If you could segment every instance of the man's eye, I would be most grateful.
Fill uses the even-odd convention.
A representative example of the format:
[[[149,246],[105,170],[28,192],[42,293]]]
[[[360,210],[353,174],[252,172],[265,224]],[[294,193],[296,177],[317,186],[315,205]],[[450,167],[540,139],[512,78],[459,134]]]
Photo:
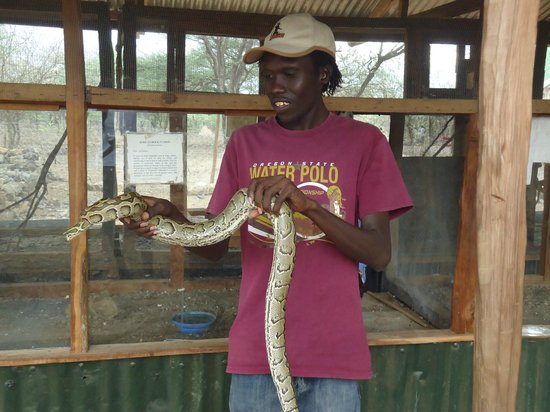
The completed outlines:
[[[295,71],[286,71],[285,74],[288,77],[293,77],[295,75]]]

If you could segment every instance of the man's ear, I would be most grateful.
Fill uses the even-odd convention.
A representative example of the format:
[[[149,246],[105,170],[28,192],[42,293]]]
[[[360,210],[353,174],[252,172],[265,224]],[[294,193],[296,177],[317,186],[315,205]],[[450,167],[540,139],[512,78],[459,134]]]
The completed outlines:
[[[332,69],[331,65],[325,65],[320,68],[319,73],[319,79],[322,84],[328,84],[331,76],[332,74]]]

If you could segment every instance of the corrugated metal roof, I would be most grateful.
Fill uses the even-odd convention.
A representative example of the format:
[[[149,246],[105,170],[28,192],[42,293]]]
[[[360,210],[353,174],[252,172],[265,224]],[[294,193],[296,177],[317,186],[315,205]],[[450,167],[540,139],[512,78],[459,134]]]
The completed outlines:
[[[373,17],[399,17],[399,10],[400,0],[279,0],[275,1],[255,0],[144,0],[144,6],[205,10],[226,11],[279,15],[300,12],[308,12],[313,15],[320,16],[343,17],[358,17],[362,18]],[[430,10],[436,7],[455,2],[454,0],[409,0],[408,15],[410,16]],[[540,7],[539,20],[550,20],[550,0],[540,0]],[[108,2],[113,10],[120,9],[127,0],[96,0]],[[469,12],[457,17],[479,19],[479,12]]]

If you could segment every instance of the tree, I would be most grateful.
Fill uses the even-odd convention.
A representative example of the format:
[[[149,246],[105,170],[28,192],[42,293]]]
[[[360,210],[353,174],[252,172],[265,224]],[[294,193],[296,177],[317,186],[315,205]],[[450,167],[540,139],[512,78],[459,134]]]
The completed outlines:
[[[256,39],[243,39],[218,36],[188,36],[189,42],[196,45],[186,57],[186,90],[207,91],[221,93],[256,93],[258,89],[258,70],[257,65],[248,65],[243,62],[242,58],[246,50],[258,43]]]
[[[400,60],[391,60],[404,54],[405,48],[404,43],[387,43],[381,42],[377,43],[369,42],[370,43],[353,44],[349,47],[340,46],[338,53],[338,63],[344,79],[344,88],[337,94],[356,97],[376,97],[399,98],[403,96],[403,72]],[[356,49],[360,45],[369,46],[366,53],[359,53]]]
[[[141,90],[166,91],[167,87],[166,75],[167,67],[167,57],[166,52],[156,52],[156,53],[144,55],[137,58],[137,74],[136,72],[137,89]]]
[[[65,80],[63,45],[62,41],[49,43],[38,40],[40,35],[34,30],[25,28],[21,26],[0,25],[0,82],[13,83],[58,84],[64,84]],[[8,111],[0,111],[0,123],[5,124],[5,129],[3,145],[8,148],[16,148],[20,142],[20,124],[25,118],[29,118],[34,115],[27,112],[6,110]],[[40,43],[40,47],[35,46]]]

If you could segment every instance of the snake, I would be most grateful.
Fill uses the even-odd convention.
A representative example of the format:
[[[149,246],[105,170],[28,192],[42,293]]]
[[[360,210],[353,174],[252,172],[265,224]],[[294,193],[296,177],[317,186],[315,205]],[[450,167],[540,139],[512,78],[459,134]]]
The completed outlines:
[[[297,397],[287,355],[285,327],[287,297],[291,283],[296,254],[295,227],[291,207],[284,201],[278,214],[267,214],[273,225],[274,239],[273,256],[265,298],[265,322],[264,327],[267,357],[270,371],[276,390],[279,402],[283,412],[298,412]],[[243,188],[236,192],[222,212],[212,219],[197,223],[180,223],[166,217],[155,215],[148,222],[156,227],[158,233],[153,236],[154,239],[167,244],[189,247],[199,247],[217,243],[232,235],[248,218],[249,212],[257,208],[247,195],[247,189]],[[64,232],[66,239],[70,241],[86,231],[93,225],[127,217],[135,221],[140,221],[142,213],[147,210],[148,205],[138,192],[127,192],[114,197],[101,199],[81,211],[78,222]]]

